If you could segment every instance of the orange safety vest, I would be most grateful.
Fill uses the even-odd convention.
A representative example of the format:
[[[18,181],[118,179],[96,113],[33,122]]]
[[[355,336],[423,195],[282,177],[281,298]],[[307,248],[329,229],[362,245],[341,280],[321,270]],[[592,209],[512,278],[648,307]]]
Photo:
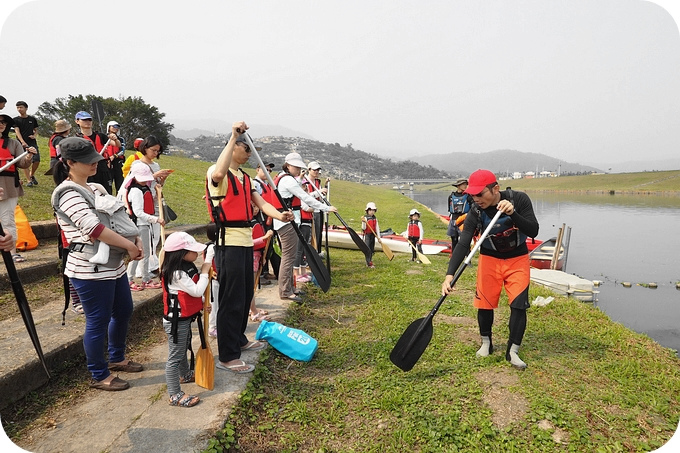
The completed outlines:
[[[4,166],[9,162],[16,158],[17,156],[12,155],[8,148],[0,146],[0,167]],[[16,166],[13,164],[2,172],[0,175],[3,176],[16,176]]]
[[[374,234],[375,231],[377,233],[376,227],[377,229],[377,218],[374,216],[369,216],[371,217],[366,217],[366,222],[367,226],[365,230],[364,228],[363,234]]]
[[[411,237],[420,237],[420,229],[418,221],[410,220],[408,226],[408,236]]]

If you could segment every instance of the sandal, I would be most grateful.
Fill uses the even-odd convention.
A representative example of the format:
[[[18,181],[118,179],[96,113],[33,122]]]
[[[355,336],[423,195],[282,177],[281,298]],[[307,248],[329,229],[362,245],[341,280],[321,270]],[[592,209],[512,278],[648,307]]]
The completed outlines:
[[[168,403],[172,406],[185,407],[192,407],[199,403],[200,399],[198,396],[188,395],[187,395],[182,391],[176,394],[171,396]]]
[[[243,351],[258,351],[263,349],[266,348],[267,344],[266,342],[256,341],[251,341],[253,342],[248,342],[245,346],[241,347],[242,352]]]
[[[256,366],[250,364],[246,364],[243,360],[239,360],[239,363],[232,365],[225,365],[218,361],[215,366],[219,369],[239,374],[243,374],[253,372]]]
[[[71,308],[74,313],[79,314],[84,314],[84,309],[83,311],[82,305],[72,305],[72,307]]]
[[[251,320],[255,322],[260,322],[264,320],[269,320],[269,317],[261,312],[259,312],[255,314],[251,314]]]
[[[144,287],[139,285],[134,282],[130,282],[129,284],[131,292],[132,291],[140,291],[144,290]]]
[[[15,263],[19,263],[24,262],[27,260],[21,256],[21,255],[17,253],[12,255],[12,258]]]
[[[150,280],[151,281],[144,282],[142,283],[142,287],[145,289],[158,289],[162,288],[162,284],[159,282],[154,282]]]
[[[184,384],[188,383],[195,382],[195,374],[194,370],[190,370],[188,374],[182,377],[180,377],[180,384]]]

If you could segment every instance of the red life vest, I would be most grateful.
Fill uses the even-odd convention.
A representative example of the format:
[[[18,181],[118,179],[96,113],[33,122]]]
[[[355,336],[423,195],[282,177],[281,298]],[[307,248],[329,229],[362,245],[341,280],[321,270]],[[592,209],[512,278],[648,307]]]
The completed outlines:
[[[161,278],[163,290],[164,318],[172,323],[171,335],[176,343],[177,339],[177,325],[179,320],[192,319],[201,312],[203,304],[201,296],[195,297],[190,295],[183,291],[180,291],[176,294],[169,294],[167,283]],[[195,283],[199,282],[200,277],[198,270],[194,264],[189,262],[183,261],[180,269],[186,273]]]
[[[126,203],[128,214],[132,220],[136,225],[137,221],[137,217],[133,211],[129,200],[129,196],[131,188],[137,188],[142,191],[143,199],[143,209],[144,213],[151,215],[155,215],[155,206],[153,200],[153,195],[150,190],[150,186],[139,184],[136,180],[131,183],[126,192]]]
[[[61,136],[61,133],[58,134],[56,133],[51,136],[48,143],[49,147],[50,158],[58,158],[56,148],[53,143],[54,139],[59,136]]]
[[[254,216],[251,203],[252,197],[251,193],[253,190],[250,177],[239,169],[239,171],[243,176],[243,182],[234,176],[232,172],[228,170],[227,177],[227,192],[225,196],[211,196],[208,187],[209,182],[206,177],[206,200],[212,221],[216,223],[218,227],[239,227],[243,228],[252,226],[252,220]],[[214,201],[220,201],[215,206]]]
[[[90,141],[93,145],[96,151],[99,152],[103,149],[104,145],[107,142],[102,143],[102,138],[99,133],[95,133],[95,139],[93,142],[90,136],[81,135],[82,137]],[[107,158],[113,154],[111,152],[113,148],[110,143],[106,150],[102,155],[105,158]]]
[[[302,209],[300,209],[301,219],[301,223],[310,224],[311,224],[314,216],[314,211],[308,212]],[[311,196],[314,196],[312,186],[306,179],[303,185],[307,190],[308,194],[309,192]]]
[[[365,230],[364,228],[363,234],[377,234],[377,218],[374,216],[367,216],[366,218],[366,222],[367,226]]]
[[[9,162],[16,158],[16,156],[12,155],[8,148],[2,146],[9,141],[10,140],[2,140],[3,145],[0,145],[0,167],[4,166]],[[5,176],[16,176],[16,166],[13,164],[2,172],[0,175]]]
[[[300,210],[301,205],[301,201],[297,196],[292,196],[292,197],[284,199],[284,201],[288,206],[292,210]],[[283,213],[285,210],[277,197],[274,196],[272,200],[271,204],[278,210]],[[278,188],[279,183],[282,178],[287,176],[294,179],[292,175],[284,172],[281,172],[274,181],[276,187]]]
[[[258,222],[256,222],[254,226],[253,224],[252,236],[253,240],[263,237],[265,233],[263,226]],[[264,244],[262,244],[262,245],[258,247],[254,247],[254,250],[260,250],[264,249]]]
[[[417,237],[419,238],[421,233],[420,232],[419,221],[410,220],[408,226],[408,236],[411,237]]]

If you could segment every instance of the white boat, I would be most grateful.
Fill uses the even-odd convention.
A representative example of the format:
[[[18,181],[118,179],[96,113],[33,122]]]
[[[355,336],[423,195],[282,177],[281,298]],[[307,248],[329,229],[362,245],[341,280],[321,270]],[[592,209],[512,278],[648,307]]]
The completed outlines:
[[[532,282],[546,287],[561,295],[566,295],[585,302],[592,302],[596,293],[594,290],[594,285],[592,281],[570,274],[557,270],[530,268],[530,278]]]
[[[328,243],[329,247],[348,249],[358,249],[347,231],[342,229],[328,229]],[[412,253],[412,249],[407,240],[400,235],[393,235],[381,236],[381,240],[392,252],[399,253]],[[426,255],[435,255],[441,253],[447,254],[450,253],[450,243],[443,241],[425,239],[422,245],[422,253]],[[376,238],[374,251],[378,252],[382,251],[382,247]],[[325,246],[326,236],[325,230],[322,235],[322,242]],[[358,236],[362,237],[361,232]]]

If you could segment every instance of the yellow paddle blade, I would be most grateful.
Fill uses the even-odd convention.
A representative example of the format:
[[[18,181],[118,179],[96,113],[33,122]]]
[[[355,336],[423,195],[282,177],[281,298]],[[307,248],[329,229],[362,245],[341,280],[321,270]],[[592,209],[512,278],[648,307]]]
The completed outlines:
[[[195,380],[196,384],[209,390],[214,390],[214,378],[215,368],[214,357],[210,345],[208,336],[209,322],[209,316],[207,308],[210,304],[210,292],[214,270],[210,269],[208,283],[204,294],[203,315],[203,329],[205,344],[205,348],[201,347],[197,352],[195,373]]]

